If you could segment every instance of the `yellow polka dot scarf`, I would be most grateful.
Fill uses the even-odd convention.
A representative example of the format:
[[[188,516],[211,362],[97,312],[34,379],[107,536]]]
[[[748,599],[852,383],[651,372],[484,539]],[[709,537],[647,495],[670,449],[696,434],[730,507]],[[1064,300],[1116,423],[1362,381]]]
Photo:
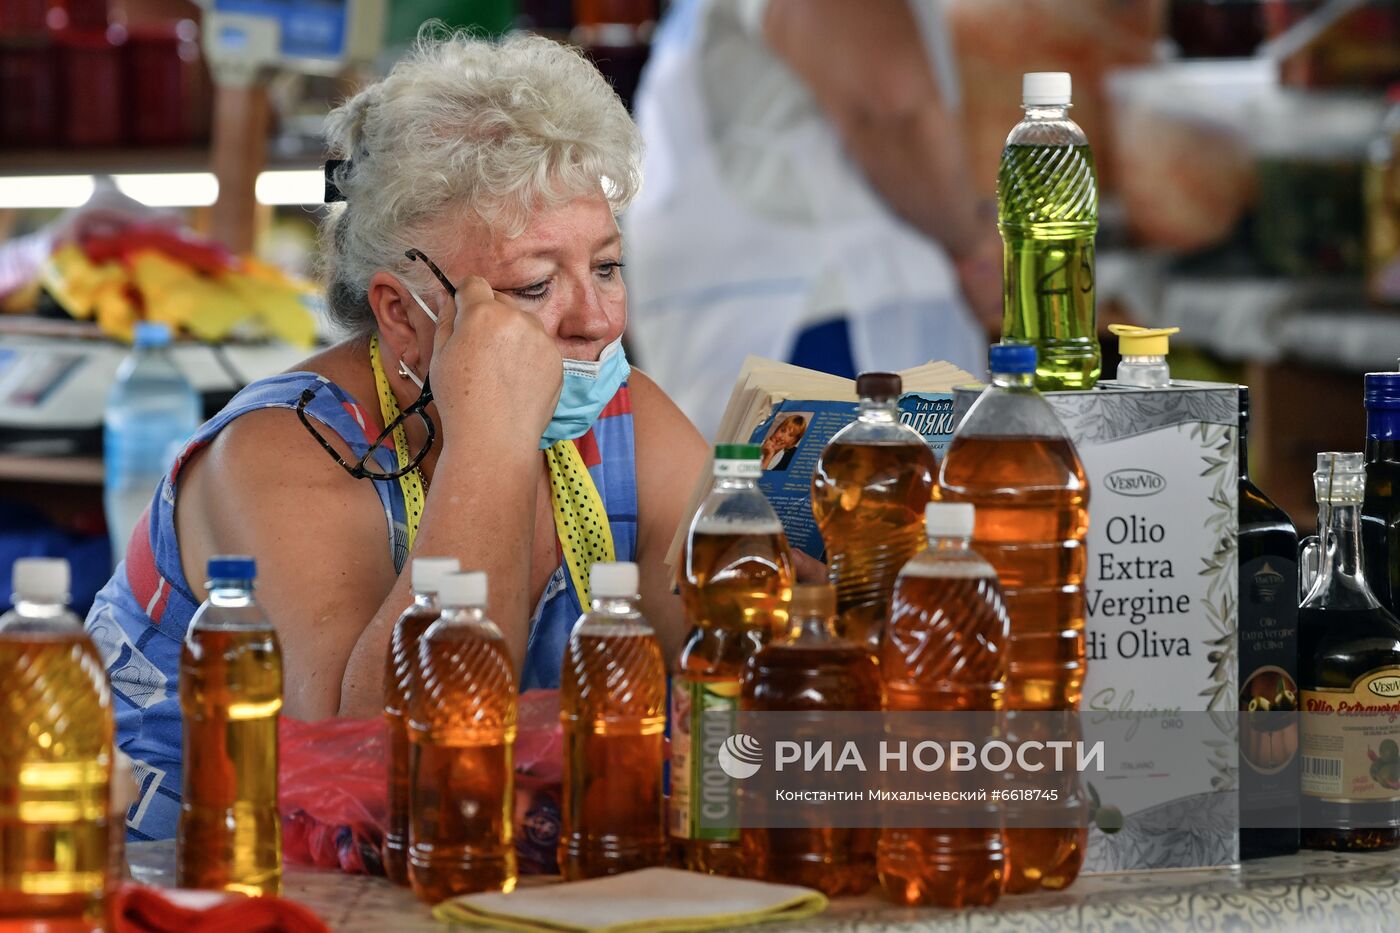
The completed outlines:
[[[584,611],[591,606],[589,571],[593,563],[615,561],[615,546],[603,501],[575,443],[571,440],[560,440],[544,451],[551,492],[551,500],[557,535],[564,554],[565,563]],[[406,505],[408,550],[412,553],[423,512],[426,487],[420,471],[415,469],[398,479]],[[384,371],[377,334],[371,338],[371,361],[378,390],[383,423],[387,425],[399,416],[400,410]],[[404,429],[401,424],[393,433],[397,460],[402,466],[412,458]]]
[[[407,550],[412,553],[424,509],[426,487],[420,469],[415,469],[399,477],[398,481],[404,497],[407,522]],[[392,423],[401,413],[383,368],[378,336],[373,335],[370,342],[371,361],[380,402],[381,416],[385,425]],[[412,459],[404,427],[400,423],[393,432],[397,462],[401,467]]]
[[[605,508],[595,484],[573,440],[560,440],[545,450],[556,529],[567,567],[584,611],[588,611],[591,604],[591,590],[589,584],[589,570],[594,563],[616,561],[615,546]]]

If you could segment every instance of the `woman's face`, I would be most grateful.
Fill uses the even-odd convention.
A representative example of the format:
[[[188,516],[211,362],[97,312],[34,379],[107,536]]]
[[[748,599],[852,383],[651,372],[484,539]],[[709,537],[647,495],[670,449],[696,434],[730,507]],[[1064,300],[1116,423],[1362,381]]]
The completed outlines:
[[[455,235],[461,245],[457,253],[435,258],[450,281],[461,284],[469,275],[478,275],[528,313],[535,315],[554,340],[564,358],[595,361],[603,349],[622,334],[626,324],[626,292],[621,273],[621,236],[609,203],[601,193],[535,212],[522,235],[514,238],[493,234],[482,221],[439,236],[437,242],[451,242]],[[418,346],[426,367],[431,353],[431,332],[427,332],[427,344]],[[438,302],[447,302],[446,294],[437,295]]]

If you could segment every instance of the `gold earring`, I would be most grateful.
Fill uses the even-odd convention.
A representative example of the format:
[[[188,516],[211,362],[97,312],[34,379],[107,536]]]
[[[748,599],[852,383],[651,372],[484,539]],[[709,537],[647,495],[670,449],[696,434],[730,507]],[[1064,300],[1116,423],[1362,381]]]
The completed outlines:
[[[400,358],[398,368],[398,375],[403,378],[411,380],[412,376],[411,372],[402,358]]]

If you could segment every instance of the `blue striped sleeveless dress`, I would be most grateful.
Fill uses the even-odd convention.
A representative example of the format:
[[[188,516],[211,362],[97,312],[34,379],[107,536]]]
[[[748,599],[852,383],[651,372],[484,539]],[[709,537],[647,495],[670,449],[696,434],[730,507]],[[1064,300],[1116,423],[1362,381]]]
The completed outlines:
[[[127,815],[128,838],[135,840],[170,838],[176,833],[181,791],[181,716],[177,685],[180,652],[187,627],[199,604],[183,572],[174,518],[181,470],[191,456],[240,415],[268,408],[294,409],[306,387],[318,390],[305,412],[343,439],[357,458],[369,450],[378,429],[360,405],[339,387],[316,374],[296,371],[250,384],[188,441],[133,532],[126,558],[96,598],[85,624],[107,667],[114,695],[119,746],[133,761],[141,794]],[[604,503],[619,561],[635,560],[637,529],[634,432],[628,385],[623,385],[587,433],[574,441]],[[521,689],[558,687],[562,655],[571,629],[583,609],[556,542],[559,561],[531,618]],[[408,562],[406,509],[398,482],[364,481],[377,494],[386,517],[386,538],[397,573]],[[386,472],[396,468],[393,449],[381,446],[374,455]]]

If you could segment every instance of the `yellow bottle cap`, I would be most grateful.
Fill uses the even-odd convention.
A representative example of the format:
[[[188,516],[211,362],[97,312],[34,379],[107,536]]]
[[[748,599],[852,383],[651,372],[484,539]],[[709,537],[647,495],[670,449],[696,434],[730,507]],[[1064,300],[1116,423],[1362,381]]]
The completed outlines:
[[[1110,324],[1108,330],[1119,338],[1119,353],[1124,356],[1166,356],[1168,352],[1168,337],[1179,332],[1179,327],[1159,328],[1145,328],[1132,325],[1118,324]]]

